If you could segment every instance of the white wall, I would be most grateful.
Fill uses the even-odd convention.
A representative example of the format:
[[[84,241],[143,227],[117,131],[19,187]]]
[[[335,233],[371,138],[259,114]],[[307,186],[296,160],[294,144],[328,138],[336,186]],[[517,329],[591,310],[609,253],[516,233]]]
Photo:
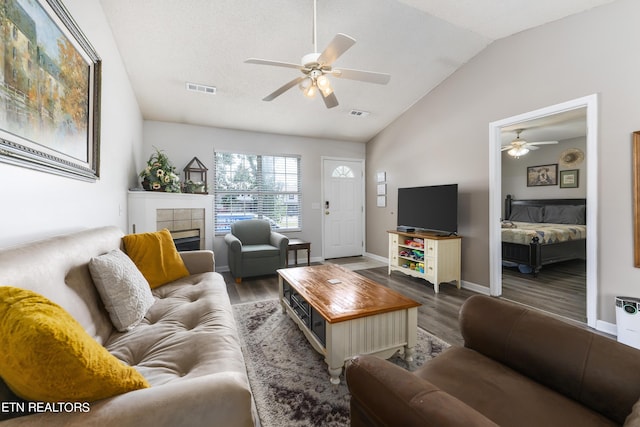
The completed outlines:
[[[546,145],[517,159],[509,155],[506,151],[502,153],[502,201],[508,193],[515,199],[537,199],[560,198],[587,198],[587,164],[586,160],[575,166],[568,167],[563,165],[559,162],[560,154],[570,148],[577,148],[586,154],[586,136],[559,141],[558,145]],[[527,187],[527,167],[542,165],[558,164],[558,185],[550,186],[539,186]],[[566,170],[575,170],[578,169],[578,188],[560,188],[560,172]]]
[[[122,62],[100,4],[97,0],[64,0],[65,5],[74,19],[97,51],[103,62],[102,85],[100,171],[101,178],[95,183],[85,182],[6,164],[0,162],[0,175],[2,182],[0,189],[0,248],[53,235],[94,226],[115,225],[126,231],[127,188],[135,183],[135,165],[140,163],[139,159],[142,142],[142,118]]]
[[[365,159],[365,144],[361,143],[252,132],[152,121],[144,121],[144,159],[138,163],[138,170],[142,171],[149,155],[157,148],[165,152],[184,179],[183,169],[194,156],[201,160],[209,170],[208,181],[211,188],[214,181],[214,170],[213,158],[214,150],[261,154],[289,154],[301,156],[301,181],[303,197],[302,206],[302,231],[284,233],[291,238],[300,238],[311,242],[311,258],[320,258],[322,253],[322,212],[319,208],[313,209],[312,204],[321,205],[321,160],[322,156],[355,159]],[[214,250],[216,258],[216,270],[221,271],[228,270],[227,249],[222,236],[217,236],[214,240]]]
[[[489,160],[488,123],[596,93],[599,97],[598,171],[599,175],[598,248],[599,278],[597,319],[615,324],[614,299],[616,295],[640,296],[640,270],[633,267],[633,220],[632,216],[631,133],[640,128],[639,78],[640,58],[636,53],[640,32],[635,18],[640,15],[640,3],[636,0],[619,0],[610,4],[521,33],[494,43],[464,66],[368,143],[367,150],[367,252],[387,256],[387,229],[395,227],[396,188],[404,186],[458,182],[460,191],[459,233],[463,236],[462,279],[483,286],[489,286],[489,226],[488,222]],[[388,208],[375,208],[375,174],[378,169],[387,171],[389,201]]]

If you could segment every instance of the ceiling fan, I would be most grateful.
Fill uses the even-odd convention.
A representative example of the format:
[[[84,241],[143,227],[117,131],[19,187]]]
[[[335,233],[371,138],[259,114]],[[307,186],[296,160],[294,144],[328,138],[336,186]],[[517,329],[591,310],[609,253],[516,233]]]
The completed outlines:
[[[300,64],[253,58],[246,59],[245,63],[274,66],[299,69],[302,75],[290,81],[262,99],[266,101],[271,101],[293,87],[298,85],[306,97],[313,98],[318,91],[328,109],[338,106],[338,101],[334,93],[328,76],[379,84],[387,84],[390,79],[390,74],[342,68],[334,69],[332,64],[357,41],[348,35],[338,33],[321,54],[317,52],[316,18],[317,14],[316,0],[313,1],[313,41],[314,53],[310,53],[303,56]]]
[[[538,145],[558,144],[558,141],[543,141],[529,142],[525,140],[520,138],[520,134],[526,129],[516,129],[515,131],[517,135],[516,139],[509,144],[501,147],[501,151],[509,150],[506,152],[513,157],[518,158],[526,154],[531,150],[535,150],[539,149]]]

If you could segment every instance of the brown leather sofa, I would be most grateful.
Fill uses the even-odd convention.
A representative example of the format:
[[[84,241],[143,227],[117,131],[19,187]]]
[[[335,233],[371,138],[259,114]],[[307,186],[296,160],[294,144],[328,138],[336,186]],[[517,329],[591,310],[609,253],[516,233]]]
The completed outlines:
[[[349,363],[346,370],[346,379],[351,395],[351,426],[516,426],[521,427],[639,425],[640,404],[633,406],[640,397],[640,351],[605,337],[526,308],[486,296],[472,296],[463,305],[458,317],[465,346],[453,346],[412,373],[384,360],[371,356],[358,356]]]

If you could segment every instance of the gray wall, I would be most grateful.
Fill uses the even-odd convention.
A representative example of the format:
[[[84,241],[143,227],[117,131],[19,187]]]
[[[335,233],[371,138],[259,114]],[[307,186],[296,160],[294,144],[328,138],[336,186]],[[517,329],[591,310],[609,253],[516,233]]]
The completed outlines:
[[[459,183],[459,232],[463,237],[462,280],[489,287],[488,195],[489,191],[489,156],[488,123],[595,93],[599,93],[599,147],[598,151],[599,197],[598,225],[599,241],[599,280],[597,319],[615,324],[614,299],[616,295],[640,296],[640,270],[633,268],[633,233],[630,147],[632,131],[640,129],[640,105],[638,101],[640,58],[636,51],[640,33],[636,20],[640,13],[640,2],[633,0],[619,0],[610,4],[497,41],[469,62],[367,144],[367,252],[387,257],[387,230],[396,226],[397,188],[402,186]],[[387,171],[388,208],[376,208],[375,202],[375,171]]]
[[[365,159],[365,144],[361,143],[233,130],[153,121],[144,121],[144,152],[147,157],[156,147],[164,151],[180,172],[194,156],[201,160],[209,170],[208,181],[210,185],[214,182],[214,171],[213,158],[214,150],[231,151],[260,154],[286,154],[301,155],[301,181],[303,197],[302,204],[302,215],[303,227],[301,232],[285,233],[291,238],[300,238],[311,242],[311,258],[319,258],[322,254],[322,230],[321,191],[321,167],[322,157]],[[222,236],[217,236],[214,240],[214,249],[216,257],[216,270],[224,270],[228,268],[227,249]],[[138,166],[138,170],[143,170],[146,158]]]
[[[587,198],[587,164],[586,159],[578,165],[570,167],[562,165],[559,161],[560,154],[570,148],[577,148],[586,154],[586,137],[580,137],[559,141],[558,145],[546,145],[517,159],[508,155],[505,150],[502,154],[502,201],[509,193],[513,198],[520,199],[574,198]],[[558,164],[558,185],[552,186],[539,186],[527,187],[527,168],[531,166],[546,165],[549,164]],[[578,169],[578,188],[560,188],[560,172],[564,170],[574,170]]]

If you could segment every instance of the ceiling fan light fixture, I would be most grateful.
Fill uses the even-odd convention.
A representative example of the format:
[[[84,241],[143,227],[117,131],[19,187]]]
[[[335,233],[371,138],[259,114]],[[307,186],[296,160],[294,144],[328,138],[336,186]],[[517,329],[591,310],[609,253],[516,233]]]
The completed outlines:
[[[524,147],[515,147],[507,151],[508,154],[513,157],[518,158],[521,156],[525,155],[530,151],[528,148]]]
[[[330,42],[321,53],[318,53],[316,24],[317,18],[317,0],[313,0],[313,44],[314,52],[303,55],[301,64],[255,58],[248,58],[245,63],[274,66],[297,69],[304,75],[290,81],[262,99],[265,101],[271,101],[297,85],[306,97],[311,98],[315,97],[316,92],[320,91],[326,108],[333,108],[339,105],[329,78],[324,74],[330,74],[335,77],[379,84],[387,84],[390,78],[388,74],[352,69],[332,70],[333,63],[355,44],[355,39],[343,33],[338,33]]]
[[[306,97],[310,98],[314,98],[316,94],[317,90],[316,86],[313,83],[307,87],[303,92]]]
[[[327,87],[330,87],[330,83],[328,77],[327,79],[326,75],[323,74],[318,77],[317,77],[316,81],[319,88],[320,89],[322,90]]]
[[[305,78],[299,83],[299,87],[301,91],[305,92],[309,87],[313,85],[313,80],[310,78]]]

